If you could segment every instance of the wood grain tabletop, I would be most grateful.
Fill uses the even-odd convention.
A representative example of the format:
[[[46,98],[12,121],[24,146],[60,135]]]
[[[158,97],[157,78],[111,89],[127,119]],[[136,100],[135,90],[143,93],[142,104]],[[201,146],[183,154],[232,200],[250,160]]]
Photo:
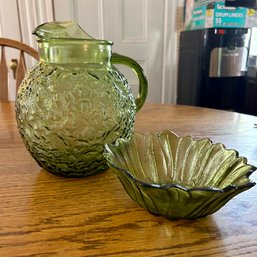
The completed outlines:
[[[0,257],[102,257],[106,256],[125,257],[138,257],[185,256],[189,257],[210,256],[257,256],[257,186],[235,197],[217,212],[207,217],[195,220],[182,220],[172,221],[162,217],[151,215],[131,200],[114,174],[111,170],[86,178],[69,179],[53,175],[40,168],[24,147],[16,127],[14,103],[0,103]],[[250,164],[257,165],[257,129],[254,125],[257,121],[257,117],[232,112],[185,106],[146,104],[136,117],[135,130],[143,132],[158,132],[166,129],[171,130],[180,135],[191,135],[197,138],[209,137],[212,141],[224,143],[226,147],[238,150],[241,156],[246,156]],[[257,182],[257,176],[255,172],[250,178]]]

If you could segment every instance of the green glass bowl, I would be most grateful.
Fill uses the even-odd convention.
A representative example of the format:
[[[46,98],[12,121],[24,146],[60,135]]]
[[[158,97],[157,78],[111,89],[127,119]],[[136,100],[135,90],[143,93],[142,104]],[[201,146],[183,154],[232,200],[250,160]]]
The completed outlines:
[[[231,198],[255,185],[255,183],[249,180],[249,176],[257,168],[247,163],[247,159],[239,156],[238,152],[234,150],[227,150],[223,144],[214,144],[208,139],[195,140],[190,136],[181,137],[169,131],[163,131],[157,135],[151,134],[143,134],[134,132],[130,140],[118,139],[115,144],[106,144],[104,155],[110,167],[116,174],[129,196],[142,207],[155,215],[162,215],[170,219],[193,219],[206,216],[215,212],[227,203]]]

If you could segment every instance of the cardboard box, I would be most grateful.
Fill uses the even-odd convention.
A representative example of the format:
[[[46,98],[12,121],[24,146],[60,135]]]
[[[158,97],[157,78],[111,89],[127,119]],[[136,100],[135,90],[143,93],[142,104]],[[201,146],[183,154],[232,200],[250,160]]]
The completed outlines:
[[[225,7],[225,1],[217,1],[199,0],[195,0],[194,3],[191,17],[188,20],[188,17],[185,25],[187,30],[191,30],[207,28],[248,28],[257,26],[257,12],[251,9],[245,8]]]

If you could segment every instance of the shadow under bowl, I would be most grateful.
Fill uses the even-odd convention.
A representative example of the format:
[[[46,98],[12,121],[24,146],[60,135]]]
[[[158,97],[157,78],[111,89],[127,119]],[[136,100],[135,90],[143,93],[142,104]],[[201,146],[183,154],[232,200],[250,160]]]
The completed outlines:
[[[143,134],[136,132],[132,134],[131,140],[119,139],[113,144],[106,144],[104,156],[107,160],[109,166],[116,174],[129,196],[142,207],[155,215],[161,215],[171,219],[193,219],[206,216],[215,212],[227,203],[231,198],[255,185],[249,178],[252,172],[257,168],[247,163],[246,157],[240,157],[236,150],[228,149],[222,144],[213,144],[208,138],[199,140],[194,139],[190,136],[180,137],[170,131],[164,131],[156,135],[154,134]]]

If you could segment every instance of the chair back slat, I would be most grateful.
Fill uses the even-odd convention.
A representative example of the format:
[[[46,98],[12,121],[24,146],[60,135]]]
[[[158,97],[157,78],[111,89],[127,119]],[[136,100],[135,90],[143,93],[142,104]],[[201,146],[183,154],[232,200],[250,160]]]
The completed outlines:
[[[39,55],[37,51],[31,47],[21,42],[12,39],[2,38],[0,36],[0,44],[2,51],[1,50],[0,71],[0,101],[8,101],[8,90],[10,90],[10,85],[7,84],[11,82],[9,80],[9,76],[13,76],[12,72],[10,70],[7,65],[7,62],[5,48],[8,47],[19,50],[18,62],[15,74],[14,79],[16,79],[16,89],[15,91],[14,87],[12,92],[17,91],[21,83],[24,78],[26,73],[26,69],[25,54],[31,56],[37,60],[39,60]],[[8,73],[11,72],[11,74]]]
[[[0,70],[0,100],[3,101],[8,101],[8,69],[6,59],[5,48],[3,45],[1,48],[1,53]]]
[[[17,92],[20,85],[25,76],[26,70],[25,58],[24,53],[23,51],[20,51],[20,56],[16,72],[16,92]]]

